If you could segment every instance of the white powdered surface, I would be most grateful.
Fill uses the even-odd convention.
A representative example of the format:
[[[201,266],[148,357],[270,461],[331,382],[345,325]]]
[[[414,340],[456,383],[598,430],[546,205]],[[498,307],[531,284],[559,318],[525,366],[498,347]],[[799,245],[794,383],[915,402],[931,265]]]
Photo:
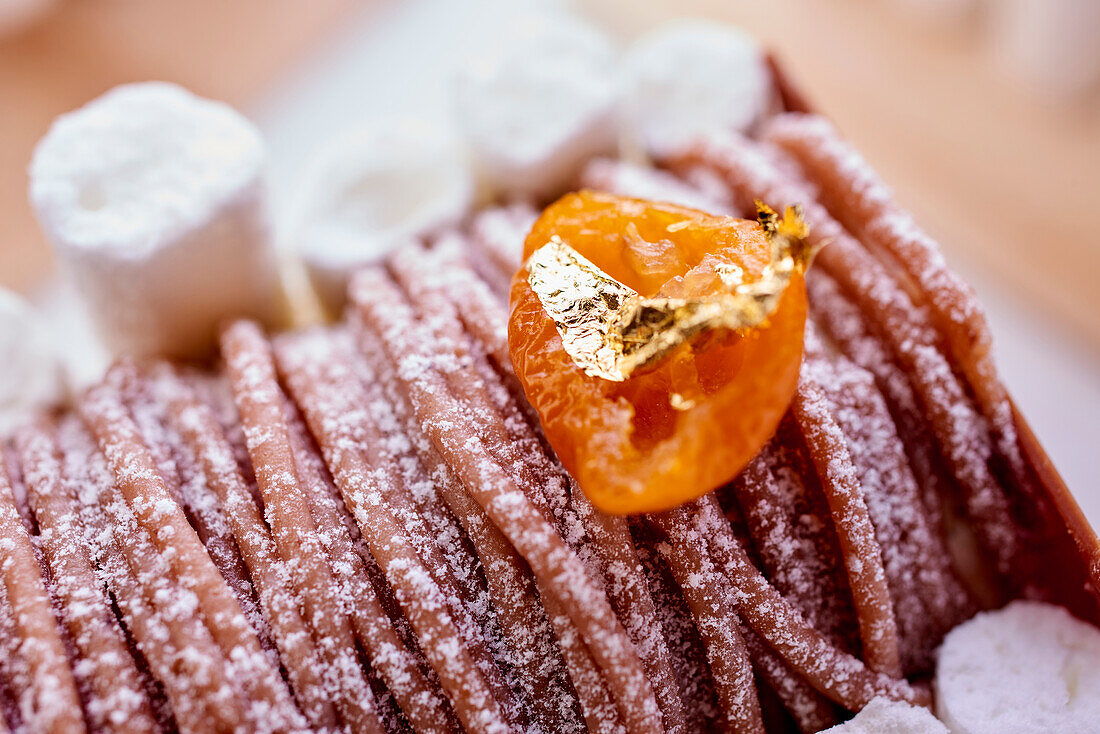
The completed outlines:
[[[829,734],[947,734],[947,728],[925,709],[901,702],[892,701],[884,697],[879,697],[872,700],[861,712],[848,722],[826,730]]]
[[[60,398],[63,391],[59,356],[43,321],[22,298],[0,287],[0,435],[4,435],[36,409]]]
[[[955,734],[1022,734],[1036,732],[1062,732],[1078,734],[1100,733],[1100,630],[1078,620],[1060,607],[1032,601],[1017,601],[1000,610],[981,614],[950,632],[940,650],[935,683],[937,712]]]
[[[505,43],[482,57],[472,58],[460,71],[452,92],[458,128],[467,142],[483,185],[505,196],[552,196],[567,190],[585,161],[595,155],[611,152],[616,144],[615,107],[618,92],[613,45],[596,30],[574,19],[548,13],[520,19],[504,28]]]
[[[628,50],[622,63],[624,93],[621,113],[626,140],[647,150],[667,151],[678,148],[706,133],[729,129],[745,132],[766,111],[772,100],[771,77],[758,42],[743,31],[727,25],[697,20],[684,20],[662,27],[641,38]]]
[[[304,180],[290,239],[305,264],[313,284],[327,304],[334,310],[344,302],[348,275],[364,265],[378,261],[395,248],[444,225],[454,223],[467,213],[474,197],[474,184],[467,161],[458,140],[447,127],[422,120],[392,120],[383,122],[331,142],[313,158]]]
[[[247,314],[270,319],[279,315],[281,299],[267,217],[263,176],[266,154],[258,129],[225,104],[203,99],[173,84],[149,82],[119,86],[79,109],[58,118],[37,147],[30,168],[30,198],[39,221],[107,344],[116,351],[184,356],[211,346],[216,323],[228,314]]]

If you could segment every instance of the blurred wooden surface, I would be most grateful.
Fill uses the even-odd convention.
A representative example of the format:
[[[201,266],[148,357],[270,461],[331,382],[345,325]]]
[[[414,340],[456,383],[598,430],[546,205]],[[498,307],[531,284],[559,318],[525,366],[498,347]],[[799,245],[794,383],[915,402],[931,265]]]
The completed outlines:
[[[51,271],[50,255],[27,204],[26,169],[34,146],[56,115],[77,107],[118,83],[153,79],[175,81],[203,95],[244,106],[326,36],[336,23],[369,4],[347,0],[62,0],[44,20],[15,36],[0,39],[0,285],[27,290]]]
[[[1100,123],[1095,104],[1085,110],[1046,106],[1006,80],[974,33],[961,28],[950,33],[916,26],[885,11],[886,4],[846,0],[655,0],[577,0],[592,17],[631,36],[674,16],[712,17],[739,24],[765,41],[779,56],[794,80],[821,111],[831,117],[893,187],[899,199],[943,244],[950,260],[964,271],[999,281],[1040,312],[1044,311],[1095,354],[1100,354]]]

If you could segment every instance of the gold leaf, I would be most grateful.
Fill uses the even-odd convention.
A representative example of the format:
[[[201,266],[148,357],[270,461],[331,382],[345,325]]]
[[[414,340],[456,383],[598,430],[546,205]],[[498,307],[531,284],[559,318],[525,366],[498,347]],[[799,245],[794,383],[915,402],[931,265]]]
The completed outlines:
[[[788,207],[782,217],[761,202],[757,202],[758,219],[772,248],[772,258],[757,280],[746,283],[739,268],[729,267],[717,273],[724,290],[701,297],[644,297],[605,273],[557,236],[534,252],[526,262],[529,284],[554,322],[567,354],[587,375],[620,382],[639,369],[654,364],[678,346],[705,331],[719,328],[750,329],[762,325],[775,310],[793,275],[806,271],[816,251],[808,242],[808,229],[798,207]]]

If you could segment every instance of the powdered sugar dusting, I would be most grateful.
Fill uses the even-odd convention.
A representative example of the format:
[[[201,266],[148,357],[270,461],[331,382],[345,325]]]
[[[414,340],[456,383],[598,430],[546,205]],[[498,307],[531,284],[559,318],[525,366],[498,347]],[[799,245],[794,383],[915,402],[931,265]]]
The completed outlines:
[[[801,201],[817,242],[829,241],[807,283],[812,313],[799,394],[777,434],[730,487],[664,515],[625,519],[598,512],[553,455],[512,369],[505,298],[537,211],[524,204],[488,208],[354,278],[352,309],[342,325],[279,336],[274,348],[255,324],[237,323],[223,334],[224,367],[205,370],[123,362],[80,400],[78,414],[51,417],[0,448],[11,475],[0,529],[0,721],[21,730],[49,717],[99,729],[213,731],[627,732],[766,729],[777,699],[803,731],[834,725],[841,708],[865,713],[844,726],[910,721],[899,701],[928,703],[927,676],[938,639],[973,609],[945,547],[961,523],[947,497],[958,489],[971,528],[1006,578],[1012,578],[1019,530],[999,479],[1009,468],[1020,485],[1012,423],[991,367],[981,311],[924,235],[898,210],[878,178],[819,119],[783,118],[765,125],[763,143],[722,132],[662,161],[673,172],[606,160],[589,162],[584,185],[721,212],[747,212],[758,195],[774,206]]]
[[[914,303],[881,263],[870,254],[813,199],[812,189],[769,161],[782,152],[731,134],[706,140],[681,156],[684,164],[708,166],[722,174],[739,202],[759,197],[778,205],[801,202],[814,242],[827,245],[815,261],[855,299],[868,320],[873,321],[910,378],[940,444],[941,450],[966,492],[968,510],[987,551],[993,555],[1001,572],[1009,575],[1020,543],[1005,495],[990,470],[991,447],[988,426],[972,406],[960,382],[939,348],[940,338],[931,323],[927,309]]]
[[[792,153],[821,186],[822,200],[852,232],[896,258],[923,293],[950,345],[953,358],[965,373],[996,436],[999,449],[1008,462],[1017,482],[1028,489],[1029,485],[1018,443],[1010,404],[992,361],[992,338],[982,310],[972,289],[948,268],[938,246],[895,202],[890,190],[858,152],[846,143],[826,119],[812,115],[782,115],[770,122],[765,135]]]
[[[674,204],[700,210],[712,214],[733,214],[733,204],[722,196],[721,192],[697,187],[663,171],[613,159],[599,158],[590,162],[581,173],[581,186],[624,196]]]

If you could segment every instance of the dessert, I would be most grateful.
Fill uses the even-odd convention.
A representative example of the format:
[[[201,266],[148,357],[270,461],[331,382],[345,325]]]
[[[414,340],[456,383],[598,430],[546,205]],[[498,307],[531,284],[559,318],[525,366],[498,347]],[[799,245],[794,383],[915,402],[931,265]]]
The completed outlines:
[[[313,288],[334,315],[345,303],[349,276],[361,266],[382,260],[389,252],[462,219],[474,201],[475,183],[458,136],[446,129],[417,120],[393,120],[333,141],[315,155],[303,180],[290,242],[306,268]]]
[[[976,734],[987,732],[1021,733],[1039,731],[1073,731],[1088,732],[1100,730],[1100,666],[1100,630],[1073,617],[1060,607],[1033,601],[1015,601],[1000,610],[983,612],[949,632],[940,651],[936,679],[936,713],[955,733]],[[1027,690],[1028,707],[1013,706],[1013,699]]]
[[[663,26],[638,39],[626,53],[621,64],[624,90],[620,107],[625,135],[630,144],[643,151],[666,152],[683,147],[705,134],[728,129],[746,132],[775,106],[775,90],[765,54],[755,39],[738,29],[689,18]]]
[[[30,198],[40,223],[105,343],[115,353],[188,357],[203,353],[213,345],[218,321],[231,314],[247,314],[275,324],[282,319],[283,303],[264,199],[264,143],[255,127],[227,105],[202,99],[177,86],[158,81],[120,86],[80,109],[58,118],[36,149],[30,168]]]
[[[30,304],[18,295],[0,287],[0,354],[7,355],[0,369],[0,433],[7,433],[29,413],[42,409],[59,400],[64,394],[63,372],[60,359],[43,319]]]
[[[997,379],[983,318],[972,296],[870,170],[770,65],[771,93],[785,111],[645,151],[660,170],[606,158],[586,162],[578,180],[604,191],[567,194],[541,211],[523,203],[494,204],[389,253],[351,276],[346,314],[335,323],[275,334],[246,318],[223,326],[214,364],[123,359],[69,408],[40,414],[4,445],[0,482],[0,730],[59,731],[802,732],[879,730],[934,731],[932,704],[955,726],[971,726],[975,695],[955,661],[974,652],[996,667],[996,642],[1017,628],[1020,605],[965,621],[1015,599],[1040,599],[1073,612],[1035,612],[1052,631],[1032,648],[1050,665],[1063,659],[1057,640],[1092,640],[1100,613],[1100,546]],[[573,350],[566,313],[584,298],[577,287],[545,290],[534,274],[561,265],[609,315],[655,313],[662,318],[609,320]],[[1089,707],[1061,706],[1057,723],[1087,732]],[[1081,655],[1080,682],[1096,679],[1096,659]],[[610,361],[587,358],[617,344]],[[1031,707],[1023,693],[1004,705]]]
[[[706,215],[694,210],[584,191],[560,199],[545,210],[526,238],[525,261],[512,286],[508,344],[513,367],[555,453],[600,510],[625,514],[670,509],[732,480],[774,432],[794,392],[798,378],[806,310],[802,272],[810,256],[808,246],[792,254],[800,234],[770,233],[755,222]],[[736,293],[734,280],[753,282],[754,292]],[[600,310],[614,298],[621,305]],[[752,331],[752,338],[743,338],[737,331]]]
[[[580,183],[582,188],[598,191],[613,192],[634,198],[673,204],[713,214],[730,214],[733,210],[731,202],[727,198],[726,187],[721,181],[701,170],[695,171],[685,177],[686,181],[668,173],[643,165],[610,158],[599,158],[589,161],[581,172]],[[485,216],[492,215],[490,209]]]
[[[616,108],[618,88],[615,77],[615,53],[611,42],[596,29],[570,17],[550,12],[521,16],[483,57],[460,70],[453,91],[455,122],[469,148],[482,187],[493,194],[523,197],[547,197],[570,186],[581,167],[592,156],[613,152],[616,144]]]
[[[827,730],[833,734],[948,734],[949,730],[926,709],[882,698],[873,699],[859,714],[849,721]]]

